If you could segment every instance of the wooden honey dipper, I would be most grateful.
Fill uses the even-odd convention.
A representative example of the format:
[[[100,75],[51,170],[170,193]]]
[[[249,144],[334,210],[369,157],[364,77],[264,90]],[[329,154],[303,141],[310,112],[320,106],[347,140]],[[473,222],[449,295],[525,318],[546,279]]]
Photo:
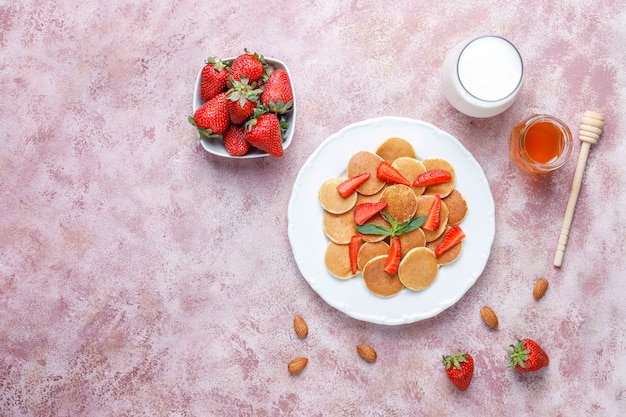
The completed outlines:
[[[590,111],[585,111],[582,118],[579,133],[579,137],[582,142],[579,158],[574,177],[558,242],[555,257],[553,262],[555,267],[560,267],[562,263],[576,205],[582,182],[583,176],[591,145],[596,144],[602,132],[604,125],[604,116],[598,113]]]

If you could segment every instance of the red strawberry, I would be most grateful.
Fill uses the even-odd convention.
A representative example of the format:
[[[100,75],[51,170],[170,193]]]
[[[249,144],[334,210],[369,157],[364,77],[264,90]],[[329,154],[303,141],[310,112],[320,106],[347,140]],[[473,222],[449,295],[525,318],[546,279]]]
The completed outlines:
[[[283,114],[290,110],[293,105],[293,95],[290,81],[288,73],[281,69],[277,69],[272,71],[265,85],[263,93],[261,95],[261,102],[267,106],[273,112]]]
[[[443,360],[448,378],[460,391],[466,391],[470,384],[473,376],[474,368],[474,362],[472,356],[469,354],[464,352],[460,352],[451,356],[443,356]]]
[[[451,181],[452,176],[449,172],[442,169],[433,169],[419,175],[414,182],[412,186],[428,186],[440,184],[445,183]]]
[[[435,255],[439,256],[460,242],[466,237],[460,226],[457,225],[450,228],[446,233],[444,237],[442,242],[435,248]]]
[[[549,365],[549,358],[545,351],[534,341],[530,339],[520,339],[515,345],[511,345],[511,349],[509,352],[510,360],[508,367],[513,368],[521,372],[533,372]]]
[[[353,194],[358,188],[361,185],[370,177],[371,173],[363,173],[352,177],[344,181],[337,186],[337,190],[342,197],[346,198]]]
[[[386,162],[382,162],[377,169],[377,176],[380,180],[392,183],[402,184],[410,186],[409,182],[399,171]]]
[[[205,103],[196,110],[193,116],[189,116],[188,120],[193,125],[197,127],[202,137],[220,137],[225,132],[229,125],[229,116],[226,105],[226,93],[220,93]]]
[[[226,65],[222,60],[217,60],[213,57],[209,57],[206,62],[206,64],[201,71],[200,92],[200,96],[203,101],[207,101],[215,96],[225,90],[227,80],[229,73]]]
[[[250,144],[246,141],[243,126],[239,125],[231,124],[227,129],[223,135],[224,144],[226,148],[230,155],[237,156],[242,156],[246,154],[250,148]]]
[[[354,218],[357,225],[362,225],[368,220],[378,213],[387,206],[387,201],[381,201],[379,202],[368,202],[359,204],[355,207],[354,212]]]
[[[362,239],[360,235],[353,235],[349,243],[349,254],[351,269],[352,274],[356,274],[357,270],[357,264],[358,254],[360,247]]]
[[[392,274],[396,274],[399,268],[401,257],[401,247],[400,238],[397,236],[392,236],[391,239],[391,243],[387,258],[384,265],[384,269],[387,273]]]
[[[231,79],[232,88],[227,91],[227,106],[231,123],[238,124],[244,123],[247,119],[251,117],[257,104],[261,90],[253,88],[257,85],[255,83],[249,84],[247,78],[243,77],[239,80]]]
[[[238,56],[234,60],[231,65],[231,75],[235,80],[239,80],[243,77],[247,78],[250,83],[258,81],[265,72],[264,64],[265,62],[263,57],[255,53],[249,53],[246,49],[246,53]],[[230,77],[227,81],[227,86],[231,88]]]
[[[246,140],[253,146],[273,156],[280,157],[283,155],[281,125],[277,116],[273,113],[265,113],[246,122],[245,135]]]
[[[426,219],[423,225],[422,224],[423,229],[431,231],[435,230],[439,227],[440,223],[441,196],[437,194],[430,208]]]

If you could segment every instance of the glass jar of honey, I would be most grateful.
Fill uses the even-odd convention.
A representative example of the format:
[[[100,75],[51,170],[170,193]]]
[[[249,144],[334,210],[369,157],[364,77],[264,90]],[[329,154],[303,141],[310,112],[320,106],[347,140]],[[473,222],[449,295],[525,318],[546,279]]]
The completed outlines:
[[[532,174],[550,172],[564,165],[571,153],[573,144],[571,132],[565,123],[553,116],[542,114],[535,114],[514,127],[511,136],[511,143],[510,152],[512,160],[524,171]]]

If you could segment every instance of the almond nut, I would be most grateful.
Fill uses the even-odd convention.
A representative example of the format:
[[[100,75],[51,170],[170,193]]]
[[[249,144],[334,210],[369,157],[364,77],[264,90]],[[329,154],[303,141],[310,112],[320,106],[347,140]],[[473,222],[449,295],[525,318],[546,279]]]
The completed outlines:
[[[377,355],[376,351],[371,347],[368,345],[361,344],[356,346],[357,351],[361,358],[368,362],[372,363],[376,361]]]
[[[294,375],[298,374],[307,366],[308,362],[308,358],[303,357],[299,357],[294,359],[288,364],[288,370],[290,374]]]
[[[490,327],[496,329],[498,328],[498,320],[497,316],[493,310],[490,307],[484,306],[480,309],[480,314],[483,321]]]
[[[538,300],[543,297],[546,292],[548,288],[548,281],[544,278],[539,278],[536,282],[533,289],[533,296],[535,300]]]
[[[294,329],[296,333],[299,338],[305,338],[308,334],[308,326],[305,321],[300,315],[296,315],[294,318]]]

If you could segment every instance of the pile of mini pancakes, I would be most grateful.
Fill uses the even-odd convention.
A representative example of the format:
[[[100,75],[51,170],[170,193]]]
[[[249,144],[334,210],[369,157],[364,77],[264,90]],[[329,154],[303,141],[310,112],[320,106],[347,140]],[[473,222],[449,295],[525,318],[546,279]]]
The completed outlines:
[[[337,190],[337,186],[348,178],[342,177],[329,178],[321,185],[318,195],[323,211],[323,228],[329,242],[325,255],[326,268],[334,277],[341,279],[349,279],[361,274],[368,289],[380,297],[391,297],[405,288],[416,291],[421,291],[431,286],[437,277],[439,268],[456,260],[462,252],[462,241],[437,257],[434,252],[450,227],[460,224],[467,214],[468,206],[463,196],[455,187],[456,178],[453,166],[444,159],[438,158],[418,159],[412,145],[404,139],[395,137],[384,141],[375,152],[362,150],[352,155],[347,163],[346,174],[349,179],[365,172],[372,174],[353,194],[346,198],[342,197]],[[442,198],[439,227],[432,231],[421,228],[399,235],[401,246],[401,262],[396,274],[388,274],[383,268],[390,248],[389,238],[383,235],[359,234],[354,216],[354,208],[360,203],[384,201],[388,204],[384,210],[400,224],[419,216],[427,216],[437,193]],[[412,184],[419,175],[431,169],[444,169],[452,175],[452,180],[446,183],[423,187],[387,183],[378,179],[376,173],[379,165],[385,160],[395,168]],[[350,239],[356,235],[361,235],[362,240],[357,259],[357,274],[352,273],[349,251]],[[391,226],[382,214],[378,213],[366,223],[387,227]]]

